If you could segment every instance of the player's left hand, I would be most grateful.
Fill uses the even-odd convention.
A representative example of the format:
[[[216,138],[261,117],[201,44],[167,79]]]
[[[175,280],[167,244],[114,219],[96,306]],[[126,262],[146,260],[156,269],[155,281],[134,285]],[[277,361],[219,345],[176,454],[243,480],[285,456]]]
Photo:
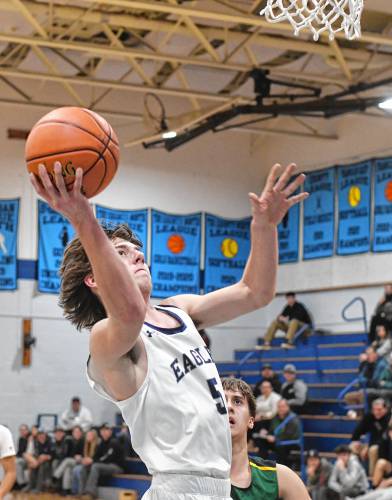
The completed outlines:
[[[305,192],[295,195],[292,194],[304,183],[306,175],[302,174],[298,175],[291,183],[290,181],[297,166],[293,163],[286,167],[280,175],[282,168],[280,164],[275,164],[272,168],[263,191],[259,197],[254,193],[249,193],[249,197],[251,202],[253,222],[263,224],[278,225],[282,220],[289,208],[307,198],[310,194]]]

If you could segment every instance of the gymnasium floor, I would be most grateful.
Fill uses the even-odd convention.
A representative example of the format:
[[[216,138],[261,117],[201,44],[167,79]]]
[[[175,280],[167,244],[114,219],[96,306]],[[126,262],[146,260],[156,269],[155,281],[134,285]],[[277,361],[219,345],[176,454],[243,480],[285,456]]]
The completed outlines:
[[[55,494],[49,493],[39,493],[35,494],[27,493],[21,493],[17,492],[10,496],[10,500],[56,500],[60,499],[75,500],[80,500],[81,497],[70,496],[66,496],[66,497]]]

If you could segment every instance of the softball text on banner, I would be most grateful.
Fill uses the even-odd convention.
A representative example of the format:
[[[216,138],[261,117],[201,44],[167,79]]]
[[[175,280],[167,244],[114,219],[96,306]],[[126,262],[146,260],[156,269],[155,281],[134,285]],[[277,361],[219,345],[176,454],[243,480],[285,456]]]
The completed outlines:
[[[381,159],[376,161],[375,166],[374,195],[374,222],[373,245],[373,251],[378,252],[392,251],[392,158]]]
[[[335,194],[335,167],[321,170],[308,173],[305,181],[304,190],[311,195],[304,201],[303,222],[303,260],[333,256],[334,247],[334,204]]]
[[[370,248],[370,213],[371,167],[371,161],[361,163],[338,168],[338,192],[339,212],[338,235],[337,254],[344,255],[368,252]]]
[[[205,270],[204,289],[206,293],[231,285],[239,281],[242,276],[250,250],[250,218],[238,220],[233,220],[221,218],[210,214],[206,214],[205,225]]]
[[[285,263],[296,262],[298,261],[299,247],[299,204],[296,204],[288,210],[282,221],[278,227],[279,255],[279,264]],[[298,190],[293,194],[299,194]]]
[[[200,264],[201,226],[201,214],[177,215],[152,210],[151,251],[151,269],[153,286],[152,297],[163,298],[179,294],[200,294],[200,274],[199,270]]]
[[[110,228],[119,224],[126,224],[136,235],[143,245],[143,251],[146,257],[147,247],[148,221],[148,209],[134,210],[118,210],[96,205],[96,218]]]
[[[60,288],[60,283],[59,270],[62,260],[65,247],[74,235],[74,231],[70,223],[61,215],[50,208],[48,204],[39,200],[38,205],[38,288],[39,292],[58,293]]]
[[[17,241],[18,231],[19,209],[19,199],[13,199],[11,200],[0,200],[0,290],[13,290],[17,288]]]

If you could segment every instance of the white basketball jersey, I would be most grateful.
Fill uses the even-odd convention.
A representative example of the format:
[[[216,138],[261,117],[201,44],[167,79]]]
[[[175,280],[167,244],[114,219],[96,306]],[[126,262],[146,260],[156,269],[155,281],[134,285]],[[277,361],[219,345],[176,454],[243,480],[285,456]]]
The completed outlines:
[[[114,402],[119,408],[130,430],[133,447],[145,464],[151,474],[159,472],[174,473],[193,473],[221,478],[229,478],[231,459],[231,437],[224,393],[216,367],[209,352],[190,318],[184,311],[172,306],[156,306],[179,321],[179,326],[174,328],[162,328],[145,322],[140,335],[145,345],[148,362],[148,370],[145,380],[136,394],[126,400]],[[87,375],[92,388],[102,396],[112,401],[114,400],[102,388]]]

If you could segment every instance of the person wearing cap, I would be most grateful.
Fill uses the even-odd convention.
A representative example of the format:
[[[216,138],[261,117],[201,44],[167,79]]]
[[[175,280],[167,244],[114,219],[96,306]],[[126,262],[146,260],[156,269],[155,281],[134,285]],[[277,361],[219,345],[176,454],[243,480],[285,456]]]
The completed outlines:
[[[328,496],[329,492],[328,481],[333,468],[331,463],[327,459],[320,457],[318,450],[312,449],[307,452],[307,466],[306,470],[307,482],[307,488],[313,500],[329,500]]]
[[[369,489],[368,479],[366,473],[357,456],[351,453],[351,451],[348,445],[339,445],[335,450],[337,458],[328,482],[329,487],[335,494],[335,499],[343,500],[347,497],[354,498],[366,493]]]
[[[60,492],[62,489],[61,484],[61,480],[67,468],[67,464],[71,454],[72,438],[66,435],[65,430],[61,427],[56,427],[54,434],[53,452],[52,469],[52,481],[54,486],[56,490]]]
[[[287,349],[294,348],[294,338],[296,333],[307,324],[307,332],[312,328],[312,320],[307,310],[303,304],[296,301],[296,294],[293,292],[287,292],[286,295],[287,304],[278,317],[270,325],[264,337],[264,342],[262,349],[266,350],[270,349],[271,343],[278,330],[283,330],[286,334],[286,342],[282,343],[282,347]]]
[[[309,495],[303,483],[296,473],[284,465],[252,456],[248,457],[247,434],[253,429],[256,409],[256,402],[249,385],[241,379],[227,378],[222,381],[228,410],[232,444],[231,475],[231,499],[236,500],[286,500],[309,500]]]
[[[16,453],[12,435],[8,428],[3,425],[0,425],[0,465],[4,472],[4,476],[0,482],[0,500],[1,500],[11,491],[16,479]]]
[[[92,415],[89,409],[82,405],[79,397],[76,396],[71,399],[71,407],[63,412],[60,419],[60,423],[61,427],[67,431],[71,431],[76,426],[80,426],[84,432],[88,431],[92,427],[93,423]]]
[[[256,384],[254,388],[253,393],[256,398],[261,395],[261,387],[262,383],[266,380],[270,382],[275,393],[280,394],[282,383],[281,383],[279,375],[274,372],[271,363],[264,363],[261,368],[260,372],[261,374],[261,378]]]
[[[283,370],[283,374],[285,381],[281,389],[281,395],[288,403],[292,411],[296,413],[303,413],[306,404],[308,388],[304,381],[297,379],[297,371],[295,365],[291,364],[286,364]]]

